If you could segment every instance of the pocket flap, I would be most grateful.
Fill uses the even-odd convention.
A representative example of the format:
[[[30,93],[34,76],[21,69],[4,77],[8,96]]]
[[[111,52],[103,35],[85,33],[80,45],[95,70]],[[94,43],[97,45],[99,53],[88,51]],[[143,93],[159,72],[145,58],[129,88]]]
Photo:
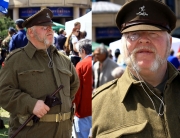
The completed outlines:
[[[44,69],[42,70],[28,70],[21,72],[18,73],[18,75],[22,75],[30,73],[35,73],[36,72],[41,73],[45,71]]]
[[[99,138],[118,138],[124,135],[131,134],[139,133],[140,132],[144,129],[148,122],[147,119],[145,122],[136,124],[132,124],[131,126],[124,126],[118,127],[112,130],[112,129],[105,132],[99,136],[96,137]]]

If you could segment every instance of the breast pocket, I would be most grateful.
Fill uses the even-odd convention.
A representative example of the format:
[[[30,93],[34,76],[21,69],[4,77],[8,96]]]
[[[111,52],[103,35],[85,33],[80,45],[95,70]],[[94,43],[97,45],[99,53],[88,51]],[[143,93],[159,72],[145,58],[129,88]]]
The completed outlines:
[[[35,70],[29,70],[23,71],[18,73],[18,79],[20,86],[18,87],[22,88],[20,89],[26,91],[28,93],[32,96],[34,96],[35,93],[37,97],[39,95],[37,95],[38,93],[36,92],[40,91],[38,89],[42,82],[41,81],[45,79],[46,79],[44,73],[45,70],[37,70],[33,69]]]
[[[148,130],[145,129],[148,123],[147,119],[146,121],[142,123],[138,123],[126,126],[123,126],[115,128],[116,129],[109,130],[105,132],[99,136],[96,137],[98,138],[152,138],[152,136],[149,130],[149,133]]]
[[[70,79],[72,75],[72,74],[69,70],[61,68],[58,68],[58,71],[61,82],[64,86],[63,91],[63,93],[64,95],[69,97],[70,95],[70,82],[71,80]]]

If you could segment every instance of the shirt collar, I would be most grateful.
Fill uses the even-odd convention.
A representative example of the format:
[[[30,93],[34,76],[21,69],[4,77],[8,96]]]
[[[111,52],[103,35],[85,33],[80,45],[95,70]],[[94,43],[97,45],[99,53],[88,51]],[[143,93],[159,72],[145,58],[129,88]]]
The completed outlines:
[[[36,52],[37,50],[37,49],[29,40],[28,43],[26,47],[24,47],[24,49],[26,53],[29,57],[29,58],[33,59],[32,58]],[[56,51],[57,53],[57,49],[53,46],[48,47],[52,49],[51,50],[52,52]]]
[[[29,41],[28,42],[28,43],[26,47],[24,49],[27,55],[32,59],[32,58],[36,51],[37,50],[36,47],[34,47],[32,43]]]
[[[132,87],[134,85],[142,87],[141,86],[141,81],[137,80],[132,76],[127,66],[126,69],[124,73],[118,81],[117,88],[118,86],[118,91],[120,98],[120,102],[123,102],[124,101],[127,94],[131,86]],[[178,72],[179,71],[174,68],[176,67],[173,67],[169,62],[168,65],[168,78],[167,83],[171,83],[178,75],[180,75],[180,73]]]

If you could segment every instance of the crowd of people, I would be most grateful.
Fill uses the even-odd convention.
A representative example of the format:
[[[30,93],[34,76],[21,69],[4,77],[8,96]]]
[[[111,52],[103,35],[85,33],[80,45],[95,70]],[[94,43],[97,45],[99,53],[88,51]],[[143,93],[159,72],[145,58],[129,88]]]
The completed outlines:
[[[179,106],[178,99],[180,95],[178,86],[180,75],[178,71],[180,67],[178,58],[173,56],[174,52],[171,48],[172,38],[169,33],[175,28],[176,17],[173,12],[165,5],[161,1],[151,0],[143,1],[129,1],[123,5],[117,14],[116,19],[117,26],[122,34],[121,44],[122,50],[116,49],[114,54],[102,44],[92,51],[92,41],[86,38],[88,32],[82,31],[80,22],[75,22],[73,26],[70,34],[66,34],[66,30],[61,28],[56,36],[52,28],[53,24],[52,20],[53,16],[51,9],[46,8],[42,9],[25,20],[19,19],[15,21],[16,29],[10,26],[7,36],[1,43],[1,48],[0,93],[0,106],[10,112],[9,137],[13,136],[20,126],[33,114],[37,117],[31,119],[18,134],[18,137],[57,138],[70,138],[72,135],[72,123],[77,138],[93,138],[100,137],[104,138],[125,136],[130,137],[149,137],[153,138],[162,137],[170,137],[174,138],[179,136],[179,127],[173,127],[175,123],[178,126],[180,112],[174,108]],[[157,17],[154,16],[157,11],[152,9],[152,6],[163,11],[158,13]],[[60,86],[64,87],[54,95],[50,94],[57,90]],[[159,22],[160,18],[164,23]],[[139,10],[136,10],[137,6]]]

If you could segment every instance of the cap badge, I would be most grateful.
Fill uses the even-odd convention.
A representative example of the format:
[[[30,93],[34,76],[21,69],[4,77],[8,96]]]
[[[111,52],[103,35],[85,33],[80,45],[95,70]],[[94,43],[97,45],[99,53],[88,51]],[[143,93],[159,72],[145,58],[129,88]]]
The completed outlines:
[[[145,11],[145,6],[143,6],[139,8],[140,10],[140,12],[136,13],[136,15],[143,16],[148,16],[148,15]]]
[[[49,18],[50,18],[49,14],[47,13],[46,17]]]

